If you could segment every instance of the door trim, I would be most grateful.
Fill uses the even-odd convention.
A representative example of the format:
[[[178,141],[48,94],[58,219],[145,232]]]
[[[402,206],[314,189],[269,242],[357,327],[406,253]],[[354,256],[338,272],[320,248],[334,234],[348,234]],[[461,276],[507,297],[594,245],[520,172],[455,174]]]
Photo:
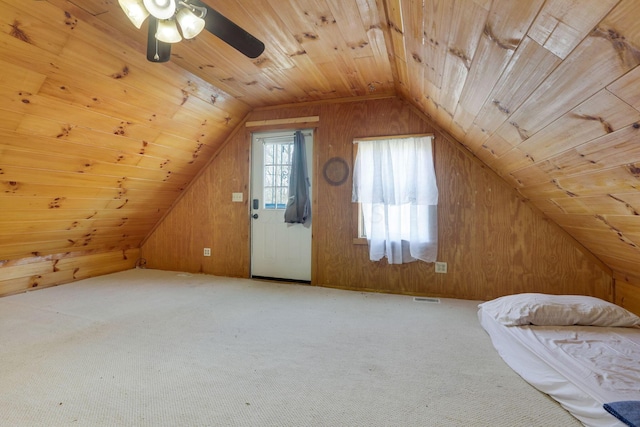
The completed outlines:
[[[305,283],[314,286],[316,285],[317,263],[317,243],[315,237],[316,233],[317,195],[318,164],[317,157],[317,144],[319,116],[309,116],[303,121],[292,119],[280,119],[246,122],[251,124],[246,126],[249,145],[249,167],[248,194],[249,200],[247,214],[249,225],[249,263],[248,267],[249,277],[259,280],[267,280],[285,282]],[[283,133],[294,132],[301,129],[306,135],[311,134],[313,138],[313,143],[311,149],[311,157],[308,161],[312,169],[310,174],[311,180],[311,238],[310,281],[278,278],[272,278],[252,275],[252,249],[253,239],[252,217],[253,181],[253,142],[255,134],[268,133]],[[301,127],[282,127],[282,124],[295,124]]]

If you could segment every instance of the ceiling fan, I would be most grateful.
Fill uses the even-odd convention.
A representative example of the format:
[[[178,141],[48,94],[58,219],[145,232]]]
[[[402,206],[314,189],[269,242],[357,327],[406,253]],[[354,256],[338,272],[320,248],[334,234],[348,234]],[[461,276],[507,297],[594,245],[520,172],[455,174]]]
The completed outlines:
[[[170,59],[172,43],[180,42],[182,38],[189,39],[196,37],[204,28],[249,58],[256,58],[264,51],[265,47],[263,43],[252,35],[210,7],[198,0],[119,0],[119,4],[132,23],[139,29],[149,16],[147,48],[147,59],[152,62],[165,62]]]

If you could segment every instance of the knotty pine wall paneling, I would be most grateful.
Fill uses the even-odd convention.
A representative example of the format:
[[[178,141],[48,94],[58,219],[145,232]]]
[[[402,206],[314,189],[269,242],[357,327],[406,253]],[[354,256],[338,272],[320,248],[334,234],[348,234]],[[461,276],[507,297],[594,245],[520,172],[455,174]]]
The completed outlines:
[[[132,249],[103,252],[72,252],[43,256],[36,256],[26,259],[0,261],[0,295],[4,296],[32,290],[40,289],[92,277],[126,270],[134,268],[139,256],[139,249],[133,247]]]
[[[146,32],[139,32],[128,21],[116,2],[94,1],[72,2],[64,1],[0,0],[0,207],[0,296],[133,268],[138,258],[141,243],[188,184],[251,108],[247,105],[171,62],[163,64],[149,63],[131,34],[146,39]],[[108,15],[128,28],[126,36],[101,20]]]
[[[544,292],[560,294],[588,294],[611,300],[613,296],[611,275],[579,248],[571,238],[536,212],[496,175],[480,162],[450,140],[405,102],[395,98],[347,102],[321,103],[257,110],[249,114],[248,121],[283,119],[315,115],[320,117],[314,144],[314,196],[313,229],[314,285],[356,290],[475,299],[481,300],[518,292]],[[354,243],[355,227],[351,194],[351,179],[341,186],[329,185],[322,176],[322,167],[331,157],[342,157],[352,165],[353,138],[413,133],[434,133],[436,172],[439,189],[439,260],[448,263],[448,274],[435,274],[433,264],[421,262],[399,265],[368,261],[368,246]],[[231,203],[231,192],[243,191],[248,200],[250,133],[245,131],[237,134],[185,195],[141,249],[149,267],[249,277],[249,236],[248,205]],[[206,259],[201,255],[205,241],[217,256]]]

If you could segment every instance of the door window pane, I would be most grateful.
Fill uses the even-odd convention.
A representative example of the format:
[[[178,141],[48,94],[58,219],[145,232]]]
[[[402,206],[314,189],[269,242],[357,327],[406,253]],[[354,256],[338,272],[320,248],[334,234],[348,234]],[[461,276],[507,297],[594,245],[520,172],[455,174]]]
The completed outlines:
[[[292,159],[293,141],[282,143],[270,143],[268,142],[264,144],[264,198],[264,209],[285,209],[287,205],[289,180]]]

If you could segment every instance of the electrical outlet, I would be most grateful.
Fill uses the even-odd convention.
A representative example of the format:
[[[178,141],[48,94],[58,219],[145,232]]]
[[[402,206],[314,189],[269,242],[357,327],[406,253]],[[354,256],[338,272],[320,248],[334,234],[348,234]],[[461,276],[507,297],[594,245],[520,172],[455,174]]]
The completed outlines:
[[[447,273],[447,263],[445,262],[435,262],[435,272],[438,273]]]
[[[239,192],[240,193],[234,193],[236,192],[232,193],[232,202],[242,202],[243,200],[243,193]]]
[[[204,248],[204,250],[203,255],[209,257],[207,256],[211,256],[211,248]]]

